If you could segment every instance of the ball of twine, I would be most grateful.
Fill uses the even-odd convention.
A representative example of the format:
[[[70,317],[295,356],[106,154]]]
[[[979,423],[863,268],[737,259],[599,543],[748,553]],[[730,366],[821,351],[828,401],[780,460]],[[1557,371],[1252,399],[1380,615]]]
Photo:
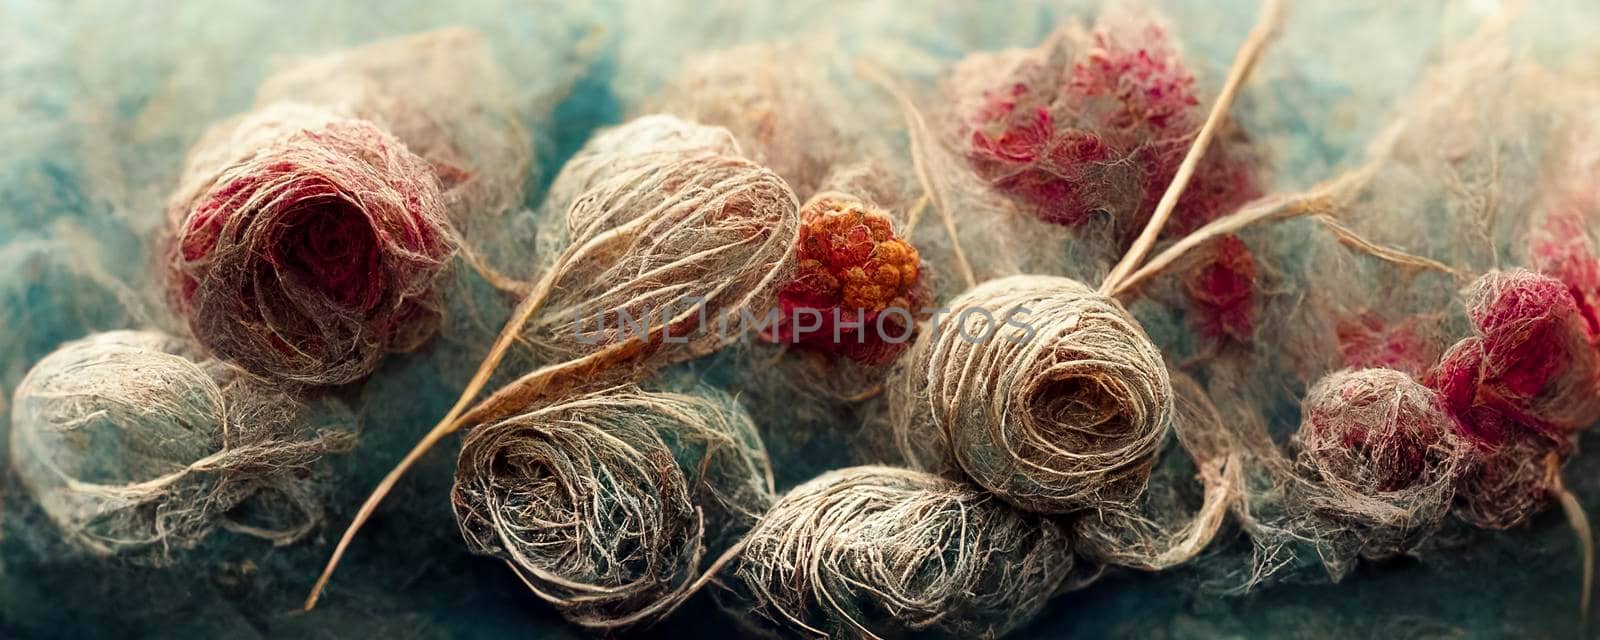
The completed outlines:
[[[771,470],[750,417],[727,395],[707,390],[696,394],[658,393],[618,388],[561,402],[474,429],[463,443],[452,496],[458,523],[471,551],[504,559],[536,595],[556,606],[571,622],[597,630],[658,620],[686,597],[707,553],[718,551],[753,524],[772,502]]]
[[[622,341],[639,332],[624,319],[643,320],[651,327],[667,329],[665,349],[678,359],[706,353],[738,337],[749,314],[758,322],[773,304],[777,287],[793,269],[792,248],[799,231],[798,203],[793,193],[776,174],[736,155],[738,147],[723,129],[690,124],[669,116],[649,116],[632,121],[596,138],[563,169],[551,194],[578,192],[563,214],[547,220],[545,234],[566,250],[553,252],[550,292],[523,335],[539,354],[552,361],[568,360]]]
[[[414,350],[433,334],[440,320],[434,285],[455,247],[436,180],[429,166],[388,133],[365,121],[334,117],[307,107],[282,105],[267,108],[209,135],[193,153],[180,190],[169,211],[176,232],[168,256],[174,298],[195,337],[211,351],[259,376],[308,384],[331,385],[352,382],[370,373],[385,352]]]
[[[1143,492],[1154,461],[1173,419],[1173,389],[1161,354],[1134,318],[1119,303],[1071,279],[1045,276],[1014,276],[984,283],[951,300],[949,314],[920,336],[889,382],[891,421],[900,453],[915,467],[945,474],[963,472],[987,489],[1024,510],[1061,514],[1088,506],[1130,502]]]
[[[960,638],[999,638],[1037,614],[1073,568],[1069,535],[1051,519],[1018,512],[971,485],[912,470],[867,465],[829,472],[790,491],[748,534],[746,545],[734,561],[731,588],[758,621],[804,635],[880,638],[913,634]]]
[[[1307,393],[1303,403],[1301,426],[1295,437],[1299,475],[1307,482],[1296,487],[1301,505],[1317,517],[1318,538],[1343,549],[1349,557],[1386,558],[1403,552],[1434,530],[1450,508],[1458,475],[1466,468],[1467,445],[1457,434],[1435,393],[1402,372],[1386,369],[1342,370],[1320,379]],[[1337,557],[1324,554],[1325,565]],[[1344,571],[1329,563],[1336,576]]]
[[[1190,562],[1214,540],[1230,507],[1242,498],[1244,466],[1243,457],[1206,389],[1193,379],[1179,371],[1169,371],[1176,398],[1171,442],[1164,444],[1144,495],[1134,504],[1109,503],[1091,507],[1071,520],[1074,544],[1079,555],[1103,565],[1114,565],[1159,572]],[[1203,489],[1198,499],[1192,494],[1196,479]]]
[[[164,562],[172,550],[190,548],[219,527],[285,544],[296,540],[316,526],[322,518],[322,497],[314,464],[327,452],[347,449],[353,442],[348,433],[315,430],[296,401],[281,393],[267,390],[215,362],[197,363],[182,355],[176,339],[150,332],[114,331],[70,343],[39,362],[17,388],[12,412],[11,461],[23,483],[49,517],[73,544],[99,555],[126,554],[134,559]]]
[[[400,478],[431,447],[454,430],[510,417],[538,404],[604,386],[637,381],[659,367],[712,352],[746,334],[745,323],[761,323],[760,311],[771,307],[778,285],[793,269],[792,249],[798,233],[797,200],[787,186],[773,173],[730,152],[738,146],[698,145],[699,140],[732,140],[725,132],[662,116],[637,119],[591,141],[558,176],[540,233],[556,250],[542,267],[543,276],[519,303],[455,405],[373,491],[342,538],[306,604],[313,607],[353,537]],[[514,344],[526,347],[540,367],[504,385],[475,405],[470,403],[484,389]],[[661,148],[637,149],[637,142],[657,140]],[[554,208],[571,193],[580,194],[563,209]]]

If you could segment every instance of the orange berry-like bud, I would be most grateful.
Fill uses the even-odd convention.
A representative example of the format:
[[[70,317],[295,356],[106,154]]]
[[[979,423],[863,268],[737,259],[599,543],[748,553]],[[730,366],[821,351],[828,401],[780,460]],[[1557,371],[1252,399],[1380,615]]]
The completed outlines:
[[[861,362],[878,363],[890,360],[908,344],[885,342],[877,327],[879,315],[889,308],[905,310],[884,321],[890,337],[899,338],[912,328],[901,326],[904,318],[914,316],[918,310],[911,305],[923,297],[919,288],[920,256],[913,246],[894,234],[892,219],[884,212],[852,198],[828,194],[812,200],[801,210],[802,224],[799,246],[798,274],[779,293],[781,320],[771,339],[790,341],[829,353],[841,354]],[[821,329],[797,337],[791,325],[796,308],[820,311],[824,320]],[[841,328],[839,341],[834,340],[834,328],[840,319],[852,324]],[[865,326],[860,330],[853,326],[858,320]]]

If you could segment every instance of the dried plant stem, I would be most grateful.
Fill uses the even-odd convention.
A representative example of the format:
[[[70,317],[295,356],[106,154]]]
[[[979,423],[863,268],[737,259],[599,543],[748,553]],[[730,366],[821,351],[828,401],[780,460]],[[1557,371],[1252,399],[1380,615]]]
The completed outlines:
[[[1552,452],[1546,458],[1547,482],[1550,489],[1556,496],[1569,521],[1570,526],[1577,537],[1582,553],[1583,561],[1581,589],[1579,603],[1580,623],[1586,629],[1592,594],[1594,574],[1595,552],[1592,530],[1586,513],[1574,494],[1567,489],[1560,473],[1560,460],[1558,455]]]
[[[1171,266],[1184,254],[1219,236],[1234,233],[1258,222],[1281,220],[1308,215],[1319,215],[1330,221],[1335,211],[1333,200],[1355,192],[1372,180],[1409,123],[1402,117],[1381,132],[1368,147],[1369,162],[1304,193],[1263,198],[1230,215],[1207,224],[1158,254],[1142,267],[1128,257],[1136,251],[1148,252],[1150,247],[1137,243],[1108,276],[1100,291],[1114,297],[1122,295]],[[1384,260],[1425,268],[1436,269],[1444,265],[1365,241],[1341,226],[1329,228],[1347,245]],[[1462,48],[1477,47],[1501,35],[1527,3],[1523,0],[1506,3],[1462,44]],[[1170,189],[1158,205],[1156,214],[1138,240],[1152,245],[1161,225],[1178,198]],[[1187,173],[1181,170],[1173,185],[1181,190],[1180,182],[1187,180]],[[1184,159],[1186,169],[1196,154],[1196,147],[1191,147],[1190,155]],[[1262,16],[1276,12],[1276,6],[1268,6]],[[1251,41],[1247,40],[1240,53],[1241,58]],[[1131,274],[1119,275],[1119,271],[1131,271]],[[1241,59],[1236,57],[1234,72]],[[1218,116],[1215,108],[1210,116]]]
[[[1368,162],[1300,193],[1273,195],[1249,203],[1238,211],[1208,223],[1160,252],[1136,271],[1119,282],[1109,293],[1112,297],[1119,297],[1135,289],[1141,284],[1175,265],[1183,255],[1218,237],[1238,232],[1257,223],[1278,221],[1307,216],[1335,217],[1344,207],[1346,200],[1367,186],[1378,174],[1399,138],[1410,122],[1402,117],[1392,123],[1375,137],[1367,149]]]
[[[891,94],[897,103],[906,122],[910,144],[910,153],[917,178],[924,190],[924,196],[940,216],[950,240],[956,264],[966,286],[970,288],[977,284],[975,273],[963,250],[954,220],[940,193],[936,188],[924,160],[924,147],[931,142],[927,125],[921,113],[902,89],[879,68],[869,63],[861,63],[856,66],[859,73]]]
[[[845,401],[854,403],[859,402],[864,402],[872,399],[882,394],[884,390],[883,384],[876,384],[856,394],[844,398]]]
[[[909,209],[907,215],[907,221],[901,234],[906,237],[911,236],[921,217],[930,202],[930,196],[926,193],[915,201]]]
[[[680,606],[717,577],[721,570],[738,557],[753,539],[747,534],[739,539],[712,562],[696,580],[688,584],[679,593],[675,594],[675,598],[660,615],[664,618],[669,616]]]
[[[449,424],[449,432],[471,425],[481,424],[509,415],[537,400],[550,396],[552,391],[593,379],[596,373],[621,362],[627,361],[651,344],[657,344],[663,327],[651,327],[649,339],[633,337],[580,358],[540,368],[502,387]]]
[[[1108,295],[1136,268],[1153,247],[1159,234],[1182,195],[1216,131],[1221,125],[1239,89],[1279,27],[1281,12],[1281,0],[1264,0],[1259,20],[1239,49],[1222,90],[1182,162],[1173,180],[1159,202],[1150,220],[1128,251],[1111,271],[1099,288],[1099,294]]]
[[[970,265],[961,246],[955,222],[947,209],[943,207],[937,207],[945,230],[952,242],[952,248],[957,265],[964,281],[969,289],[977,284],[973,269]]]
[[[1220,529],[1226,515],[1243,490],[1243,466],[1240,454],[1230,453],[1219,470],[1213,463],[1202,463],[1200,472],[1204,490],[1203,504],[1193,520],[1186,525],[1180,537],[1181,541],[1152,560],[1148,569],[1158,571],[1180,565],[1194,558],[1209,545]]]
[[[1410,254],[1394,248],[1377,244],[1365,238],[1352,229],[1339,222],[1330,215],[1315,215],[1313,219],[1330,231],[1341,243],[1347,247],[1387,262],[1416,269],[1431,270],[1447,274],[1457,278],[1464,277],[1461,272],[1435,260]]]
[[[1331,215],[1338,209],[1336,202],[1344,196],[1361,188],[1375,175],[1380,165],[1376,161],[1302,193],[1267,197],[1256,201],[1240,210],[1209,223],[1165,249],[1136,271],[1121,280],[1107,294],[1115,297],[1123,295],[1176,263],[1184,254],[1220,236],[1235,233],[1256,223],[1288,219],[1310,215]]]
[[[586,243],[571,248],[548,270],[535,289],[518,306],[454,406],[382,480],[368,497],[343,535],[305,602],[304,609],[308,611],[314,608],[319,598],[355,535],[401,478],[425,453],[446,436],[460,428],[463,423],[458,419],[488,382],[524,326],[549,296],[564,266],[587,254],[595,252],[617,240],[629,237],[648,222],[649,218],[643,217],[598,235]],[[610,349],[595,355],[607,353]]]

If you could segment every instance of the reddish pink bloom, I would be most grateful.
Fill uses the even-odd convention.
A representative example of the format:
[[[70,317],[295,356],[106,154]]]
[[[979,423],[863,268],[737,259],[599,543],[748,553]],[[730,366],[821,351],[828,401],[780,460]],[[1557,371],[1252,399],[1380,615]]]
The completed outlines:
[[[1210,339],[1246,342],[1253,338],[1255,327],[1255,306],[1254,285],[1257,275],[1257,266],[1250,248],[1237,236],[1228,235],[1211,242],[1208,259],[1200,267],[1189,274],[1184,284],[1191,308],[1190,318],[1200,334]]]
[[[367,375],[384,352],[414,349],[433,333],[439,322],[434,284],[454,249],[438,183],[428,164],[383,130],[366,121],[333,119],[289,129],[255,149],[238,150],[235,162],[222,167],[175,209],[176,231],[170,265],[176,301],[196,338],[212,352],[260,376],[316,384],[343,384]]]
[[[1483,351],[1481,338],[1473,337],[1462,340],[1448,350],[1439,363],[1425,378],[1424,383],[1437,392],[1446,411],[1453,417],[1459,433],[1468,440],[1481,446],[1492,449],[1499,447],[1535,426],[1520,422],[1503,410],[1504,406],[1490,393],[1481,393],[1483,385],[1482,372]]]
[[[1186,132],[1193,126],[1194,113],[1191,108],[1200,103],[1194,93],[1194,80],[1166,39],[1165,31],[1157,25],[1148,25],[1142,33],[1132,38],[1138,44],[1132,44],[1102,28],[1095,31],[1092,46],[1084,59],[1073,66],[1068,97],[1078,107],[1099,112],[1099,125],[1116,129],[1149,128],[1153,133]],[[1111,104],[1096,104],[1090,99],[1099,97],[1112,98]]]
[[[1555,279],[1523,270],[1486,273],[1474,286],[1469,297],[1468,314],[1478,335],[1456,343],[1428,376],[1428,385],[1438,390],[1466,436],[1485,445],[1496,446],[1523,431],[1537,432],[1556,442],[1574,431],[1585,428],[1600,417],[1600,366],[1587,341],[1584,324],[1565,285]]]
[[[1357,484],[1381,492],[1401,491],[1434,480],[1438,473],[1449,472],[1464,451],[1460,439],[1451,433],[1449,418],[1441,411],[1434,394],[1401,372],[1380,368],[1338,371],[1321,379],[1308,391],[1302,409],[1302,424],[1297,437],[1303,453],[1320,470],[1333,476],[1325,481]]]
[[[1587,334],[1592,343],[1600,339],[1600,309],[1600,260],[1593,251],[1581,211],[1596,209],[1593,196],[1587,196],[1588,204],[1574,202],[1549,215],[1544,224],[1532,237],[1532,268],[1555,278],[1566,285],[1584,321]]]
[[[978,175],[1047,222],[1076,228],[1098,217],[1110,217],[1123,237],[1130,237],[1147,219],[1174,176],[1203,117],[1190,75],[1160,27],[1151,25],[1139,32],[1115,32],[1102,26],[1066,66],[1053,62],[1052,51],[1041,51],[984,91],[973,112],[962,116],[968,160]],[[1260,195],[1257,160],[1242,151],[1238,136],[1224,136],[1208,150],[1170,224],[1176,233],[1186,233]]]
[[[1544,458],[1550,454],[1565,455],[1571,448],[1559,429],[1518,408],[1498,394],[1495,385],[1484,379],[1484,350],[1481,338],[1471,337],[1459,342],[1445,353],[1441,361],[1427,376],[1425,384],[1436,391],[1458,434],[1471,443],[1468,471],[1460,478],[1457,489],[1463,503],[1457,513],[1478,527],[1505,528],[1521,523],[1540,508],[1548,497],[1548,488],[1543,481]]]
[[[1600,418],[1600,389],[1597,385],[1597,359],[1588,342],[1587,324],[1566,284],[1548,276],[1518,270],[1485,274],[1473,285],[1468,302],[1468,315],[1478,335],[1457,342],[1426,377],[1426,384],[1436,390],[1460,433],[1475,445],[1472,471],[1458,486],[1463,500],[1462,516],[1478,526],[1501,528],[1521,523],[1544,503],[1548,489],[1542,481],[1544,458],[1568,453],[1571,434]]]
[[[1487,274],[1478,281],[1469,302],[1469,316],[1484,344],[1484,379],[1511,403],[1539,420],[1552,422],[1568,429],[1581,429],[1600,417],[1600,390],[1596,387],[1600,371],[1595,353],[1588,347],[1587,327],[1567,286],[1554,278],[1523,270]]]

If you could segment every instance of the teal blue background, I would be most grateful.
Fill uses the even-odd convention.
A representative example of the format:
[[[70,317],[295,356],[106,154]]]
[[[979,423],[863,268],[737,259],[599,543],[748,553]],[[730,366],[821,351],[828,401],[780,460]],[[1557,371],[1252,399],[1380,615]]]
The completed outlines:
[[[103,289],[49,263],[93,258],[127,288],[157,302],[149,249],[184,152],[207,124],[248,108],[257,82],[283,59],[452,24],[481,29],[517,86],[539,163],[529,175],[528,206],[537,206],[547,179],[596,127],[618,122],[691,51],[824,29],[849,53],[874,52],[884,41],[900,41],[934,61],[954,61],[968,50],[1034,45],[1067,16],[1089,14],[1072,3],[756,2],[709,6],[692,2],[208,3],[114,2],[28,3],[0,1],[0,246],[48,248],[0,264],[0,383],[7,395],[28,366],[62,342],[94,330],[162,322],[158,311],[128,314]],[[220,533],[164,569],[84,557],[65,547],[8,473],[0,491],[0,638],[322,637],[387,639],[582,636],[530,594],[501,564],[465,553],[447,503],[454,445],[441,447],[423,461],[366,527],[318,610],[301,614],[297,606],[360,498],[455,398],[466,346],[440,344],[416,354],[391,357],[368,383],[336,392],[362,414],[362,444],[338,460],[329,524],[310,540],[284,549]],[[1161,575],[1114,573],[1087,589],[1060,597],[1017,637],[1569,637],[1576,634],[1577,549],[1559,513],[1545,513],[1528,528],[1496,533],[1450,529],[1427,557],[1363,567],[1335,586],[1313,569],[1247,596],[1214,594],[1204,571],[1180,570]],[[1275,180],[1282,189],[1306,185],[1351,163],[1444,40],[1460,36],[1486,14],[1479,3],[1326,2],[1300,3],[1237,109],[1248,128],[1271,146]],[[1255,12],[1254,2],[1162,4],[1201,79],[1215,85]],[[1558,60],[1593,30],[1592,7],[1537,4],[1523,27],[1529,54]],[[672,620],[638,635],[729,632],[732,628],[704,601]],[[1590,456],[1579,456],[1567,473],[1589,510],[1600,514],[1600,470]],[[829,464],[818,452],[776,450],[781,477],[806,478]],[[1247,562],[1249,549],[1232,535],[1204,563]]]

